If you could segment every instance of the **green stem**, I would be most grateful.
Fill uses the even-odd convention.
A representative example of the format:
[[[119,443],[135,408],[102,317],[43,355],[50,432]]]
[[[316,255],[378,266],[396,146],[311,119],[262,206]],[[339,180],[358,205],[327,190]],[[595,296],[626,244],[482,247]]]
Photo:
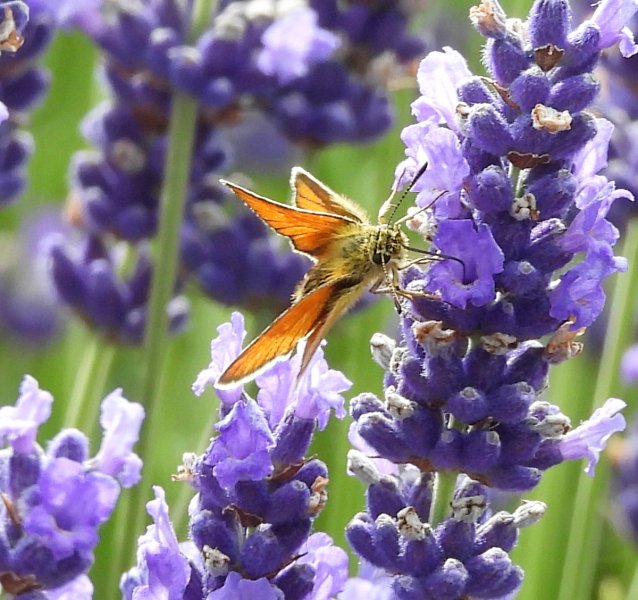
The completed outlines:
[[[626,597],[627,598],[638,598],[638,567],[634,569],[633,576],[630,583]]]
[[[87,433],[95,429],[99,407],[105,384],[115,353],[114,346],[106,343],[99,335],[93,334],[82,357],[82,363],[74,378],[72,391],[67,404],[63,421],[64,427],[75,427]]]
[[[154,475],[152,458],[161,444],[161,434],[158,430],[158,417],[161,410],[161,396],[160,392],[168,342],[168,321],[167,306],[174,290],[178,264],[179,239],[186,200],[198,113],[198,101],[191,96],[176,90],[173,96],[168,135],[168,145],[165,163],[163,184],[160,196],[159,225],[154,261],[155,266],[149,302],[144,353],[142,360],[143,377],[141,397],[146,413],[145,423],[136,450],[145,462],[140,484],[129,493],[128,499],[122,498],[128,509],[120,511],[113,538],[114,546],[122,550],[117,560],[112,560],[109,581],[116,581],[135,555],[135,547],[130,534],[137,536],[143,532],[143,525],[146,519],[145,503],[152,498],[151,485]],[[190,38],[194,41],[209,24],[215,3],[214,0],[195,0]]]
[[[162,409],[160,389],[168,342],[168,320],[167,307],[173,292],[177,273],[179,236],[187,191],[197,115],[197,103],[194,98],[181,93],[174,93],[168,137],[169,141],[165,165],[165,176],[160,201],[160,215],[158,237],[154,263],[155,267],[150,296],[144,353],[142,359],[143,377],[141,399],[147,413],[136,450],[145,462],[141,483],[131,493],[131,508],[135,516],[131,519],[122,519],[120,528],[116,530],[117,547],[126,548],[124,540],[130,537],[130,531],[140,534],[145,520],[145,502],[151,498],[150,485],[153,476],[152,457],[158,443],[158,416]],[[132,557],[134,550],[132,543],[128,552],[121,553],[127,560]]]
[[[453,498],[453,495],[458,473],[454,471],[445,471],[436,473],[435,479],[432,502],[431,506],[429,523],[434,527],[448,517],[450,512],[450,503]]]
[[[604,517],[600,512],[607,500],[605,495],[608,487],[609,469],[605,462],[601,461],[593,480],[580,471],[576,491],[560,590],[557,600],[570,600],[574,598],[594,598],[593,586],[597,568],[599,543],[605,522]],[[634,297],[632,292],[638,283],[638,219],[634,219],[628,225],[621,253],[629,259],[629,271],[616,277],[609,315],[609,322],[601,359],[591,410],[618,391],[617,377],[622,354],[631,341],[632,329],[629,325],[633,321]]]

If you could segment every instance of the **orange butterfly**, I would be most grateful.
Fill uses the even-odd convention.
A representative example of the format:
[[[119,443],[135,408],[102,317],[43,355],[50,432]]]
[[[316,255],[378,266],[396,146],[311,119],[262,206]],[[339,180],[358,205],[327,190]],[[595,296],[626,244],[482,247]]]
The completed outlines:
[[[221,180],[260,218],[279,233],[289,238],[294,249],[316,261],[294,292],[292,305],[269,326],[229,365],[216,384],[221,387],[233,387],[254,377],[278,358],[291,352],[299,340],[307,337],[299,374],[304,371],[318,346],[330,328],[362,295],[369,287],[374,292],[397,292],[398,272],[405,262],[406,252],[409,248],[407,236],[400,230],[399,223],[387,224],[387,215],[395,206],[389,197],[380,210],[377,225],[371,224],[364,209],[343,196],[336,193],[300,167],[293,167],[291,175],[291,185],[293,193],[293,206],[287,206],[258,195],[231,182]],[[388,286],[384,289],[379,288],[384,281]]]

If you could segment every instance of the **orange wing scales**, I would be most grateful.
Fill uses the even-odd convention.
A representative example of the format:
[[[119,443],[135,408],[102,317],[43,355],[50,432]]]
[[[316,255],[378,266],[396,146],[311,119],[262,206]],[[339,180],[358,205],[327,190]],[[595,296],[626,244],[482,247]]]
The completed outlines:
[[[228,187],[259,217],[279,233],[288,237],[291,241],[295,249],[317,259],[323,257],[326,248],[330,241],[347,225],[354,221],[344,216],[313,212],[299,208],[291,207],[275,202],[225,180],[220,180]]]
[[[252,377],[276,359],[287,354],[293,350],[299,340],[305,337],[312,332],[322,330],[334,301],[333,297],[339,286],[338,282],[322,286],[311,292],[287,309],[235,359],[219,378],[217,384],[221,386],[238,384]],[[320,340],[315,343],[315,349],[318,344]]]
[[[309,173],[300,167],[294,167],[291,174],[291,185],[293,192],[293,201],[296,206],[305,210],[329,213],[341,216],[349,220],[361,223],[369,223],[368,218],[365,212],[357,205],[343,196],[336,193]]]

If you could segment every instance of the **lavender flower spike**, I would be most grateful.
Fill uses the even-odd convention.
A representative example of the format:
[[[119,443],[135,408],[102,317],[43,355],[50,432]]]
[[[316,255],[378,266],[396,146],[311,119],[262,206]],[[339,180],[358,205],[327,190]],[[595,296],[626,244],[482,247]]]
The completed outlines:
[[[147,509],[154,522],[138,540],[137,566],[122,576],[120,583],[120,589],[125,600],[131,600],[135,589],[135,600],[149,600],[160,597],[173,598],[183,598],[191,576],[191,569],[187,557],[182,553],[170,521],[164,491],[161,487],[154,486],[155,499],[147,503]]]
[[[3,474],[0,489],[3,495],[1,536],[4,541],[0,555],[0,579],[3,589],[19,598],[89,598],[92,586],[84,574],[92,564],[100,526],[112,513],[120,491],[120,484],[131,485],[137,478],[141,460],[129,450],[137,436],[143,415],[142,406],[126,401],[118,390],[105,399],[102,405],[105,434],[101,449],[95,458],[89,458],[89,440],[75,429],[63,430],[42,449],[35,440],[38,426],[49,418],[52,395],[39,389],[36,380],[27,376],[20,387],[21,394],[16,407],[3,407],[0,411],[0,433],[11,444],[0,451],[0,470]],[[58,591],[49,595],[49,589]]]
[[[306,456],[315,428],[324,426],[332,410],[339,417],[345,414],[342,393],[351,386],[342,374],[327,367],[322,350],[317,350],[301,379],[297,382],[302,352],[279,362],[257,380],[259,391],[255,400],[242,388],[224,391],[215,436],[202,456],[185,455],[184,465],[176,479],[191,483],[197,492],[190,505],[190,544],[178,546],[169,527],[162,535],[159,528],[168,521],[162,494],[156,493],[155,525],[140,542],[137,567],[122,579],[121,588],[126,599],[163,593],[190,600],[233,599],[246,595],[260,598],[321,599],[335,596],[343,587],[347,578],[347,558],[344,551],[334,546],[331,539],[323,534],[311,534],[313,523],[327,501],[328,472],[324,463]],[[211,363],[197,378],[194,391],[200,395],[208,384],[214,387],[221,372],[240,351],[245,334],[242,315],[233,313],[231,322],[218,327],[219,336],[211,344]],[[165,575],[167,563],[175,563],[178,575],[173,589]]]
[[[536,486],[545,470],[566,460],[588,459],[587,473],[592,474],[600,452],[611,434],[624,428],[623,402],[612,398],[587,421],[572,431],[569,418],[543,398],[550,366],[577,356],[583,347],[577,337],[599,316],[604,304],[603,279],[626,268],[626,261],[613,254],[619,231],[606,219],[614,200],[632,195],[598,173],[606,161],[611,124],[588,111],[600,87],[592,72],[602,50],[619,39],[627,18],[636,13],[637,2],[603,2],[592,19],[574,27],[568,0],[535,0],[525,24],[508,18],[496,0],[485,0],[469,12],[474,26],[486,39],[483,55],[488,77],[473,76],[461,54],[449,49],[426,56],[417,76],[422,95],[412,105],[417,122],[402,132],[407,157],[397,169],[396,188],[407,183],[426,161],[431,166],[414,186],[420,211],[407,224],[430,241],[440,258],[424,270],[413,266],[404,272],[402,287],[414,293],[402,315],[402,341],[375,341],[385,374],[383,399],[367,393],[352,399],[351,413],[366,452],[396,465],[394,471],[375,472],[375,463],[359,460],[350,470],[367,484],[367,511],[356,516],[346,530],[351,544],[360,557],[391,575],[393,593],[401,599],[446,597],[499,597],[517,592],[523,574],[507,557],[516,537],[511,524],[534,521],[533,517],[488,517],[490,489],[522,492]],[[445,515],[446,498],[433,498],[433,479],[456,477],[452,519]]]

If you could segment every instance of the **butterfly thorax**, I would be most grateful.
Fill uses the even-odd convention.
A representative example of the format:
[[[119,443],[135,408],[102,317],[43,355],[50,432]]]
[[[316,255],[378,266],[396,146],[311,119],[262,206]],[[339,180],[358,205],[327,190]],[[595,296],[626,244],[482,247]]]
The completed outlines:
[[[338,280],[348,287],[361,287],[355,292],[356,296],[375,283],[384,279],[391,279],[388,283],[393,284],[396,271],[404,261],[406,254],[407,237],[397,226],[362,224],[353,224],[332,240],[329,253],[330,257],[312,267],[295,292],[295,297],[299,298],[318,287]]]

